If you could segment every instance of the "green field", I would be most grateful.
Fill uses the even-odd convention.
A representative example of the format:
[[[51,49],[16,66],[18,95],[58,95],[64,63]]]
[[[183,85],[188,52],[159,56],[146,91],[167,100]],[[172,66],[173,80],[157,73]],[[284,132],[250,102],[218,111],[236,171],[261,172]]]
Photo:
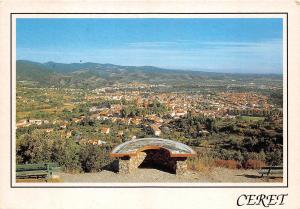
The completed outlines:
[[[240,119],[246,121],[262,121],[266,118],[264,117],[247,116],[240,116]]]

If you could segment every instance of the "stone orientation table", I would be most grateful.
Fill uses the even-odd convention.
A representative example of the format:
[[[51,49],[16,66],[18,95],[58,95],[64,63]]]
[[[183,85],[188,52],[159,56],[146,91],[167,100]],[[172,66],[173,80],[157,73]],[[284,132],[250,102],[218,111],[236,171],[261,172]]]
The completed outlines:
[[[123,173],[127,174],[131,172],[140,167],[151,168],[157,168],[161,170],[165,170],[172,173],[179,174],[184,174],[187,170],[187,158],[192,156],[196,154],[195,151],[188,146],[184,144],[172,140],[157,138],[141,138],[129,141],[128,141],[119,145],[113,149],[110,155],[114,157],[118,158],[118,167],[119,173]]]

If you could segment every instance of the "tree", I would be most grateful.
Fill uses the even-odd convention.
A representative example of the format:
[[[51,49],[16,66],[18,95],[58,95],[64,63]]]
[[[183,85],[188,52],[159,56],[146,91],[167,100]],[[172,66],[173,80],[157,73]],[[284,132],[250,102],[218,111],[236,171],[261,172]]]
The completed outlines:
[[[53,141],[50,136],[50,135],[45,132],[41,130],[34,130],[31,135],[27,134],[22,135],[17,141],[17,145],[16,150],[19,157],[17,158],[20,163],[33,163],[50,162],[51,160],[51,149]]]
[[[266,160],[269,165],[274,166],[282,165],[283,161],[283,155],[282,151],[277,149],[278,150],[276,150],[273,152],[268,152],[266,155]]]
[[[211,131],[215,131],[216,130],[215,121],[215,120],[211,118],[207,118],[205,122],[205,123],[207,130]]]
[[[86,145],[82,145],[79,153],[81,165],[82,169],[86,172],[97,171],[101,170],[104,166],[108,164],[109,160],[108,154],[109,152],[109,150],[104,147],[95,146],[95,145],[88,144]]]
[[[257,149],[258,139],[254,137],[245,137],[242,142],[242,147],[244,147],[249,151],[254,152],[252,151],[257,151]]]
[[[93,120],[89,118],[85,118],[81,120],[79,124],[82,126],[94,126],[95,124],[95,120]]]
[[[61,167],[62,165],[64,169],[68,171],[76,171],[81,170],[79,156],[80,145],[79,145],[72,139],[66,139],[64,140],[58,140],[54,141],[52,148],[52,161],[54,162],[58,162]]]

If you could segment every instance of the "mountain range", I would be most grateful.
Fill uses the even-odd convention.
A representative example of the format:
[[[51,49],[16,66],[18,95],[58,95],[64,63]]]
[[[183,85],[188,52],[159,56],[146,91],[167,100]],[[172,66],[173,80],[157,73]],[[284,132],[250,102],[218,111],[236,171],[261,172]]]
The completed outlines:
[[[242,77],[245,79],[256,79],[266,77],[281,78],[282,75],[267,75],[251,74],[249,75],[241,74],[218,73],[197,71],[173,70],[150,66],[125,66],[110,64],[102,64],[89,62],[85,63],[73,63],[69,64],[52,62],[42,63],[25,60],[16,60],[16,75],[17,81],[33,81],[38,83],[43,86],[58,86],[62,87],[66,86],[71,87],[89,87],[94,88],[119,82],[120,83],[136,82],[153,83],[198,83],[202,81],[207,81],[207,79],[217,80],[232,79],[238,79]]]

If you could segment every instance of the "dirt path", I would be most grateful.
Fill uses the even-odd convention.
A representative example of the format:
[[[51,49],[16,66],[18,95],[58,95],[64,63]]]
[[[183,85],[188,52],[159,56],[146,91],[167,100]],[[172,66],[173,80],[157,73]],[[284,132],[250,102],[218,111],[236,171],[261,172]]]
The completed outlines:
[[[108,183],[125,182],[137,183],[146,182],[159,182],[163,183],[170,182],[203,182],[201,183],[210,182],[223,182],[242,183],[275,182],[282,182],[282,178],[270,178],[269,180],[265,178],[260,178],[256,170],[235,170],[223,168],[215,168],[208,172],[202,172],[190,171],[184,175],[179,176],[158,170],[154,169],[137,169],[134,173],[128,174],[120,174],[109,171],[103,171],[95,173],[86,173],[78,174],[60,173],[58,174],[63,182],[79,182],[83,183],[90,182],[104,182]]]

